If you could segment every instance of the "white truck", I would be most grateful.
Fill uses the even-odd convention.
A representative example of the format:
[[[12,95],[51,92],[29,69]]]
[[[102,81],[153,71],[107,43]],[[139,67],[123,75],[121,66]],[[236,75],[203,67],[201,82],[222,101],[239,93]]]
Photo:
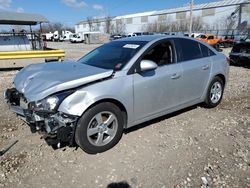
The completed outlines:
[[[53,35],[53,33],[51,32],[43,34],[42,35],[44,39],[44,40],[48,41],[52,41]]]
[[[62,35],[60,39],[61,40],[65,41],[69,41],[71,36],[71,35],[75,34],[70,31],[64,30],[66,31],[62,31]]]
[[[46,33],[42,35],[44,39],[44,40],[49,41],[58,41],[60,37],[59,32],[57,31],[53,32],[52,34],[52,32]]]
[[[84,35],[76,34],[71,34],[70,37],[70,39],[69,39],[71,43],[80,43],[84,42]]]

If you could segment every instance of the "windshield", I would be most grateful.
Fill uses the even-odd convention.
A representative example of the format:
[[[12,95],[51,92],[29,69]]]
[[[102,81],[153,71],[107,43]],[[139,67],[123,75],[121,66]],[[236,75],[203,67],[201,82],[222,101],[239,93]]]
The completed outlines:
[[[106,69],[121,70],[136,53],[148,42],[142,41],[115,41],[103,45],[100,47],[92,51],[78,60],[78,62],[89,65],[97,67]]]

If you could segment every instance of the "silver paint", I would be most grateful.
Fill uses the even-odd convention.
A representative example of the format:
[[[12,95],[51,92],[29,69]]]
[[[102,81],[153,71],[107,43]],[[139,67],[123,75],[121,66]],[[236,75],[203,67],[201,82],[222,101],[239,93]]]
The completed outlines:
[[[20,71],[16,76],[14,82],[16,89],[20,92],[24,94],[25,98],[29,101],[35,101],[40,100],[56,92],[80,86],[93,81],[101,79],[106,78],[112,75],[113,70],[108,70],[86,65],[74,62],[65,62],[61,63],[55,62],[46,63],[34,64],[28,66]]]
[[[18,74],[15,80],[15,87],[30,101],[40,100],[54,93],[86,84],[101,79],[110,77],[110,79],[105,79],[99,82],[80,87],[73,93],[63,100],[58,109],[59,113],[64,113],[75,116],[80,116],[89,108],[96,103],[105,100],[112,100],[120,104],[125,108],[127,115],[127,123],[126,128],[163,115],[204,101],[208,88],[209,84],[214,77],[220,74],[224,76],[227,82],[229,69],[225,56],[204,43],[202,43],[212,50],[216,55],[195,60],[176,63],[158,67],[154,70],[144,71],[146,72],[128,74],[128,71],[134,64],[143,52],[156,42],[173,38],[184,38],[182,37],[146,36],[148,37],[136,37],[121,39],[128,41],[136,40],[149,41],[126,65],[122,70],[114,73],[112,70],[107,70],[76,63],[52,63],[36,65],[32,65],[25,68]]]

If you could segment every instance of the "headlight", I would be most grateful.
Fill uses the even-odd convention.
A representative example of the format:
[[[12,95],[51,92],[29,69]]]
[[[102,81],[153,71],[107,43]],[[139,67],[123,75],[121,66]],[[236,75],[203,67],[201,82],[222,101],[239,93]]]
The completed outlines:
[[[57,105],[57,104],[59,100],[60,99],[56,96],[52,96],[50,97],[49,97],[37,102],[36,105],[36,106],[38,109],[38,111],[53,111]]]
[[[29,109],[36,111],[45,112],[55,112],[55,111],[63,100],[68,96],[74,92],[75,91],[66,91],[68,92],[64,92],[54,95],[50,96],[44,99],[34,102],[30,102],[29,105]]]
[[[40,111],[53,112],[57,106],[59,101],[59,98],[56,96],[50,96],[50,97],[40,100],[36,102],[33,102],[29,103],[29,108],[32,110],[36,111]]]

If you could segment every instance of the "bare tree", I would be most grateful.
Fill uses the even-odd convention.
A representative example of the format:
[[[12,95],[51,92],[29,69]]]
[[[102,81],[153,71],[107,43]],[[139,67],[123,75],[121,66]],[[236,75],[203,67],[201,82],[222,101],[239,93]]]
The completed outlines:
[[[198,31],[203,29],[204,24],[202,19],[199,15],[198,17],[193,17],[192,28],[193,31]]]
[[[112,18],[108,16],[106,17],[105,18],[105,32],[109,34],[111,33],[111,22]]]
[[[75,32],[75,29],[72,27],[66,26],[62,28],[64,29],[62,30],[66,30],[69,31],[73,33]]]
[[[59,32],[60,34],[62,32],[63,28],[63,24],[59,22],[54,22],[56,23],[52,23],[54,24],[52,25],[54,30]]]
[[[235,29],[237,25],[237,22],[235,18],[231,16],[227,16],[229,17],[222,17],[220,20],[222,27],[228,31],[228,30]]]
[[[124,22],[121,18],[120,20],[116,20],[116,22],[111,25],[111,33],[114,34],[125,34],[125,31],[126,27]]]
[[[90,31],[100,31],[101,21],[98,19],[92,19],[92,30]]]
[[[148,32],[164,32],[169,31],[171,27],[170,28],[169,20],[157,21],[157,20],[152,23],[149,23],[145,25],[142,26],[142,30]]]
[[[179,20],[173,21],[169,20],[171,19],[166,19],[162,21],[156,21],[143,26],[143,30],[149,32],[181,32],[179,31],[185,32],[189,30],[189,27],[190,19],[188,18]],[[201,30],[203,26],[203,22],[201,17],[194,17],[193,20],[192,26],[193,30],[198,31],[196,30]]]
[[[146,24],[142,26],[142,30],[146,32],[157,32],[157,27],[158,23],[156,20],[155,22]]]
[[[93,18],[91,17],[87,17],[87,22],[89,27],[89,31],[92,31],[93,29]]]
[[[58,31],[59,33],[63,32],[61,31],[65,29],[62,28],[64,28],[63,24],[59,22],[55,22],[55,23],[44,24],[42,28],[43,33],[53,32]]]

